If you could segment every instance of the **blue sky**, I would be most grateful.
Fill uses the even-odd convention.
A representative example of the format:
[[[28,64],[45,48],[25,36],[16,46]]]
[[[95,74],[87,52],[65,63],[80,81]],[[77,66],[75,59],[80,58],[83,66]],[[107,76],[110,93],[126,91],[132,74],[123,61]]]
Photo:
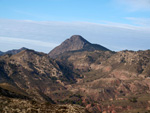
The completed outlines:
[[[10,49],[16,49],[25,46],[29,48],[34,49],[38,51],[49,52],[53,48],[58,45],[67,38],[68,38],[72,35],[77,34],[81,35],[85,38],[91,42],[100,44],[110,49],[115,51],[119,51],[125,49],[136,50],[143,49],[141,50],[150,49],[149,41],[150,43],[150,0],[0,0],[0,51],[6,51]]]
[[[82,21],[95,22],[97,23],[103,21],[119,22],[123,23],[127,23],[131,24],[130,20],[125,18],[128,18],[126,17],[143,18],[150,18],[150,0],[0,0],[0,9],[1,7],[0,13],[0,17],[3,18],[10,19],[25,20],[46,21]],[[140,1],[145,1],[144,3]],[[138,1],[136,2],[133,1]]]

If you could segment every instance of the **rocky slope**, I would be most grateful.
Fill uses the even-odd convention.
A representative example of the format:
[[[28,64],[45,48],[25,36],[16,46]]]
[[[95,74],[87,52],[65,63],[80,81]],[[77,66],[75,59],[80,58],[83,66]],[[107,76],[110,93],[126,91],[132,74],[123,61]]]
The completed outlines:
[[[107,50],[108,52],[108,49],[100,45],[96,44],[92,44],[83,38],[82,36],[78,35],[73,35],[72,37],[66,40],[60,45],[53,49],[49,54],[50,57],[53,58],[54,58],[59,55],[65,52],[70,51],[78,51],[76,50],[84,51],[88,51],[101,50],[105,51]]]
[[[64,100],[67,96],[68,99],[72,94],[70,91],[66,90],[67,85],[71,84],[76,82],[73,72],[69,68],[64,65],[63,64],[51,59],[45,54],[36,52],[32,50],[24,50],[17,54],[13,55],[7,54],[0,57],[0,108],[0,112],[16,112],[18,113],[23,112],[27,112],[31,113],[35,112],[64,113],[86,113],[85,109],[79,105],[72,105],[68,103],[64,103],[64,102],[60,100]],[[63,103],[63,106],[58,104]]]
[[[46,54],[36,52],[32,50],[24,50],[17,54],[13,55],[5,55],[0,57],[0,77],[1,75],[0,82],[2,83],[6,83],[16,87],[17,88],[22,90],[36,100],[41,101],[50,101],[52,97],[54,100],[59,96],[57,96],[52,93],[57,92],[63,92],[67,89],[63,86],[65,85],[73,83],[75,83],[74,75],[73,72],[68,69],[65,65],[58,63],[54,60],[50,59]],[[59,98],[63,97],[63,95],[59,97]],[[70,74],[71,72],[73,73],[71,74]]]
[[[98,51],[90,52],[86,51],[82,52],[68,52],[61,55],[56,58],[60,60],[68,63],[69,61],[70,65],[73,65],[74,69],[78,70],[82,77],[84,78],[76,80],[79,81],[68,90],[70,90],[75,93],[81,92],[80,93],[83,97],[83,101],[82,101],[86,107],[90,112],[97,112],[97,113],[106,111],[107,112],[139,112],[143,111],[141,112],[147,112],[149,109],[150,104],[149,103],[150,98],[148,96],[150,92],[149,93],[150,86],[149,82],[150,82],[149,76],[150,54],[150,50],[145,50],[147,51],[136,51],[138,52],[130,51],[122,51],[117,53],[108,51]]]
[[[72,68],[81,72],[81,73],[84,72],[88,71],[95,70],[99,69],[99,67],[101,63],[109,58],[114,54],[115,54],[115,52],[109,51],[102,51],[96,50],[94,51],[78,51],[66,52],[56,57],[56,59],[62,61],[60,62],[64,62],[68,63],[74,67]]]

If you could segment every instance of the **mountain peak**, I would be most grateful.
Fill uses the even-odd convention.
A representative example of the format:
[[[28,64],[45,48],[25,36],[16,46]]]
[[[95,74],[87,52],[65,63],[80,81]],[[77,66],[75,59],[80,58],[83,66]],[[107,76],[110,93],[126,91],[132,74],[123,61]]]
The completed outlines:
[[[49,56],[53,58],[54,58],[61,54],[65,52],[72,51],[82,50],[83,51],[92,51],[99,50],[108,51],[110,50],[100,45],[96,44],[92,44],[82,37],[83,36],[78,35],[74,35],[72,36],[68,39],[66,40],[58,46],[51,51],[50,50]]]
[[[76,45],[81,46],[82,45],[83,47],[83,44],[90,44],[90,42],[89,42],[81,36],[79,35],[75,35],[71,36],[68,40],[67,38],[61,45],[65,44],[65,43],[69,44],[73,44],[74,47]]]
[[[67,40],[76,41],[81,41],[86,43],[90,43],[88,41],[81,36],[79,35],[74,35],[70,37],[71,38]]]
[[[27,50],[29,48],[23,47],[18,50]]]
[[[84,38],[80,35],[73,35],[69,38],[72,39],[79,39],[77,38],[81,39]]]

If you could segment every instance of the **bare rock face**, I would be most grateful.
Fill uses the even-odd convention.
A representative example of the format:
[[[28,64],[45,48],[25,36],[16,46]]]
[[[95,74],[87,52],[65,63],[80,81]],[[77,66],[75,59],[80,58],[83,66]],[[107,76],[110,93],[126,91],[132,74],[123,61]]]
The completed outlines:
[[[108,49],[100,45],[94,44],[92,44],[83,38],[82,36],[78,35],[74,35],[69,39],[65,40],[62,44],[53,49],[49,54],[50,57],[54,58],[63,53],[69,51],[78,51],[76,50],[85,51],[90,51],[99,50],[108,51]]]

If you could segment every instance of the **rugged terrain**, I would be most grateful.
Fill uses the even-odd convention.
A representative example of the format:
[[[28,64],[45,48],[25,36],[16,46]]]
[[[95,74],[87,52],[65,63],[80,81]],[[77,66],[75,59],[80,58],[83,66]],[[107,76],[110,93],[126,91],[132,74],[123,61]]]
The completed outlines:
[[[72,113],[68,110],[75,110],[72,112],[84,112],[101,113],[99,112],[108,113],[137,113],[137,112],[141,113],[150,112],[150,68],[150,50],[140,51],[127,51],[113,52],[106,48],[99,45],[91,44],[81,36],[75,35],[65,41],[59,46],[57,47],[48,54],[40,53],[32,50],[26,49],[21,51],[16,54],[6,54],[0,57],[0,88],[1,106],[0,111],[14,110],[16,112],[26,112],[22,106],[26,103],[26,108],[41,112],[40,110],[46,110],[42,112],[58,112],[60,108],[65,108],[65,110],[60,111]],[[19,107],[20,109],[16,111]]]
[[[95,112],[99,110],[99,112],[105,111],[103,110],[109,111],[124,112],[122,111],[128,112],[125,110],[131,111],[135,109],[135,112],[140,112],[144,110],[149,110],[149,100],[150,98],[148,96],[150,92],[149,91],[150,86],[149,81],[150,83],[149,75],[150,53],[149,49],[146,51],[140,51],[136,52],[130,51],[123,51],[116,53],[108,52],[101,52],[103,53],[97,51],[90,53],[92,52],[85,52],[84,54],[79,52],[78,55],[75,52],[76,55],[73,54],[67,58],[67,62],[68,60],[74,67],[76,69],[82,74],[83,78],[84,79],[78,79],[78,82],[71,88],[73,92],[80,92],[80,94],[83,94],[84,99],[83,99],[86,106],[91,112],[95,110]],[[95,57],[97,57],[96,59],[95,61]]]

